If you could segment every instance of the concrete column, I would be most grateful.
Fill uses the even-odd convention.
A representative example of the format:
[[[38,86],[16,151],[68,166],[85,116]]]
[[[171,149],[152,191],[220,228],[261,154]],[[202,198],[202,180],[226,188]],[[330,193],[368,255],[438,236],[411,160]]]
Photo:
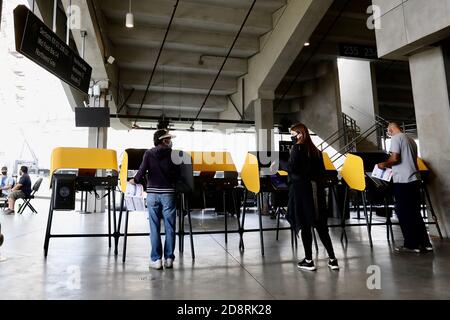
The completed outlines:
[[[262,99],[258,99],[254,101],[255,126],[257,147],[258,151],[268,151],[275,150],[274,145],[274,133],[273,100]]]
[[[371,62],[362,60],[350,59],[338,59],[339,81],[342,112],[356,121],[362,132],[364,132],[372,127],[375,122],[375,116],[378,112],[376,88],[375,78],[372,71]],[[367,142],[358,146],[358,150],[365,151],[369,151],[378,149],[377,133],[374,133],[368,137]]]
[[[0,0],[0,30],[1,28],[2,15],[3,1],[4,0]]]
[[[306,125],[311,130],[323,139],[325,139],[335,133],[340,127],[342,122],[341,111],[341,102],[339,86],[339,80],[337,60],[322,63],[316,68],[317,72],[320,76],[314,80],[315,82],[313,93],[302,98],[299,103],[299,107],[300,111],[297,118]],[[332,147],[338,150],[343,146],[343,141],[338,141],[332,144]]]
[[[448,237],[450,233],[450,119],[449,86],[450,72],[448,63],[446,67],[445,60],[450,58],[450,52],[440,47],[436,47],[414,55],[409,58],[418,133],[421,155],[428,164],[433,172],[429,186],[433,205],[439,219],[444,236]],[[435,229],[431,228],[431,233],[436,234]]]
[[[107,149],[107,140],[108,128],[89,128],[88,137],[88,148],[94,148]],[[94,195],[88,195],[87,208],[86,212],[92,213],[101,212],[105,212],[105,199],[97,200]],[[99,102],[97,97],[95,107],[108,107],[108,102],[106,98],[107,91],[102,91]],[[97,176],[101,176],[105,174],[102,169],[97,172]],[[101,197],[106,193],[102,192],[97,192]],[[94,102],[92,100],[90,106],[94,106]]]
[[[273,100],[263,99],[257,99],[254,103],[255,123],[257,151],[262,152],[260,155],[260,159],[264,162],[270,158],[266,152],[269,151],[275,151],[274,142],[274,127],[273,104]],[[263,193],[262,202],[260,205],[263,214],[267,215],[269,212],[269,196],[267,193]]]

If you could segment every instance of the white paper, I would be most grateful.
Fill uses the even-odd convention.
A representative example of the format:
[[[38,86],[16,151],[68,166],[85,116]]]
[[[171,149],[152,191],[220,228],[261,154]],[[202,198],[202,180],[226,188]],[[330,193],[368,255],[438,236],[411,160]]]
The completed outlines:
[[[132,211],[145,211],[144,197],[144,193],[143,186],[139,184],[134,185],[130,183],[127,183],[127,185],[125,195],[125,200],[127,208],[127,210]]]
[[[382,169],[379,168],[377,164],[374,167],[372,174],[372,177],[376,178],[389,182],[392,178],[393,174],[392,169],[388,168]]]

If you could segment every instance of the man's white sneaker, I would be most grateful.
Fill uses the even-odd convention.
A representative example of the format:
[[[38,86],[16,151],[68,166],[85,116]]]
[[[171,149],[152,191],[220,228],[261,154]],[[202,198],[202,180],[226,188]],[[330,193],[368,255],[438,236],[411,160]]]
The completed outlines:
[[[162,261],[163,260],[159,259],[155,261],[151,261],[149,265],[149,269],[154,269],[159,270],[163,269],[162,262]]]
[[[164,267],[167,269],[169,269],[173,268],[173,259],[169,259],[171,258],[167,259],[166,259],[164,263]]]

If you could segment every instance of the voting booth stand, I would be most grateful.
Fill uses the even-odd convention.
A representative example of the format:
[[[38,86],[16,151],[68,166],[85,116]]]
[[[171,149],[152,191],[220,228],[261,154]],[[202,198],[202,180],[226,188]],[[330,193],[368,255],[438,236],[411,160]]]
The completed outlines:
[[[183,161],[180,165],[180,170],[181,176],[176,185],[177,201],[178,231],[176,234],[179,236],[179,248],[180,252],[184,252],[184,235],[189,234],[190,238],[192,259],[195,259],[195,254],[193,238],[191,214],[188,205],[188,196],[193,189],[193,175],[192,166],[189,154],[179,151],[174,150]],[[117,230],[118,229],[120,233],[123,214],[125,214],[124,233],[119,235],[124,235],[122,262],[125,262],[128,236],[149,236],[149,233],[129,233],[128,228],[129,214],[133,209],[125,205],[125,200],[127,188],[127,182],[134,177],[135,173],[139,168],[147,149],[126,149],[123,155],[120,170],[120,186],[121,196],[119,217]],[[184,230],[184,217],[188,216],[189,230],[188,234]],[[161,235],[165,235],[165,232],[161,232]],[[146,212],[148,210],[143,208]]]
[[[189,195],[188,201],[189,204],[188,211],[195,209],[207,209],[207,203],[204,196],[208,193],[214,194],[215,209],[216,213],[223,212],[224,218],[224,230],[196,231],[190,233],[195,234],[219,234],[224,233],[225,243],[228,243],[228,233],[239,233],[242,240],[242,229],[240,221],[240,198],[238,194],[238,173],[230,153],[228,152],[190,152],[193,170],[196,174],[194,177],[194,184],[196,189],[201,189]],[[237,216],[237,229],[228,230],[228,211]],[[226,199],[232,200],[231,208],[227,208],[230,201]],[[199,197],[203,197],[203,201],[199,201]]]
[[[242,226],[240,243],[239,246],[240,250],[244,250],[243,232],[259,232],[260,236],[260,241],[261,253],[264,257],[264,231],[277,231],[277,239],[280,230],[291,230],[291,241],[292,245],[296,245],[296,238],[291,227],[286,227],[280,228],[279,223],[279,216],[284,209],[276,208],[277,216],[277,227],[273,228],[264,228],[262,220],[262,212],[263,192],[288,193],[287,182],[287,173],[280,171],[273,175],[267,174],[262,174],[261,170],[263,167],[270,168],[270,163],[266,164],[261,162],[258,152],[251,152],[247,154],[241,173],[241,178],[245,187],[241,226]],[[247,199],[249,191],[255,194],[257,199],[257,209],[259,228],[257,229],[245,229],[245,220],[247,208]],[[276,156],[274,153],[272,156]]]
[[[366,188],[366,184],[364,166],[362,158],[351,154],[349,154],[346,159],[342,168],[341,174],[343,182],[345,183],[345,190],[343,210],[341,216],[341,225],[342,230],[341,237],[341,242],[345,237],[346,243],[348,240],[346,230],[346,226],[366,226],[368,234],[370,246],[373,247],[371,232],[371,223],[372,217],[369,218],[367,207]],[[365,224],[356,223],[350,224],[346,224],[346,216],[345,214],[348,203],[348,197],[349,191],[358,192],[362,199],[364,215],[366,222]],[[373,215],[371,211],[369,215]]]
[[[118,184],[118,168],[116,151],[104,149],[82,148],[57,148],[53,150],[51,157],[51,187],[52,191],[45,237],[44,248],[44,255],[47,256],[48,252],[49,242],[51,238],[93,237],[107,237],[109,246],[111,248],[111,238],[114,237],[117,244],[119,235],[116,229],[116,211],[113,204],[113,219],[111,219],[111,194],[115,204],[115,195],[114,191]],[[51,231],[54,211],[73,211],[75,208],[75,196],[76,192],[81,191],[93,192],[97,195],[97,190],[105,190],[108,204],[108,234],[52,234]],[[96,175],[84,175],[83,172],[91,172],[94,171]],[[113,221],[114,233],[110,229]]]
[[[425,221],[425,224],[431,225],[435,225],[436,228],[439,235],[440,239],[444,239],[439,225],[438,219],[433,208],[431,200],[427,186],[427,182],[431,173],[430,170],[422,158],[418,158],[417,161],[418,168],[421,174],[421,190],[422,200],[421,198],[422,206],[422,211],[423,217]],[[432,217],[433,221],[430,221],[428,214],[428,210],[430,212]]]
[[[395,205],[389,203],[393,201],[389,187],[390,183],[376,178],[371,177],[371,171],[366,171],[363,159],[359,156],[352,154],[348,154],[341,172],[342,180],[345,185],[344,208],[341,218],[341,226],[342,230],[341,237],[341,241],[348,240],[345,228],[353,226],[366,226],[369,238],[370,246],[373,247],[371,232],[372,226],[377,225],[386,226],[386,235],[388,241],[394,241],[393,225],[399,225],[399,223],[392,222],[389,210],[391,205],[395,211]],[[426,224],[435,225],[441,239],[442,235],[437,218],[434,211],[426,185],[426,180],[429,175],[429,170],[423,160],[419,158],[417,160],[418,168],[422,176],[421,187],[421,191],[422,197],[421,202],[422,214]],[[364,212],[364,217],[367,223],[346,223],[345,211],[349,205],[348,196],[350,191],[356,192],[358,196],[362,198],[362,208]],[[370,181],[383,191],[383,203],[385,215],[385,222],[373,222],[373,208],[374,204],[372,199],[368,200],[368,182]],[[432,222],[428,216],[427,211],[431,212]],[[357,203],[358,219],[360,206]]]

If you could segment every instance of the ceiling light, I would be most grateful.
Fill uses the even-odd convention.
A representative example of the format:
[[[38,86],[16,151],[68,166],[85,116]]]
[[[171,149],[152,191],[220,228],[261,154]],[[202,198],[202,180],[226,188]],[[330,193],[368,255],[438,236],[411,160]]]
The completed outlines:
[[[115,61],[115,58],[113,56],[109,56],[107,59],[107,62],[112,65]]]
[[[126,27],[129,28],[133,28],[134,26],[134,16],[132,12],[131,11],[131,0],[129,0],[129,10],[127,14],[126,15]]]

